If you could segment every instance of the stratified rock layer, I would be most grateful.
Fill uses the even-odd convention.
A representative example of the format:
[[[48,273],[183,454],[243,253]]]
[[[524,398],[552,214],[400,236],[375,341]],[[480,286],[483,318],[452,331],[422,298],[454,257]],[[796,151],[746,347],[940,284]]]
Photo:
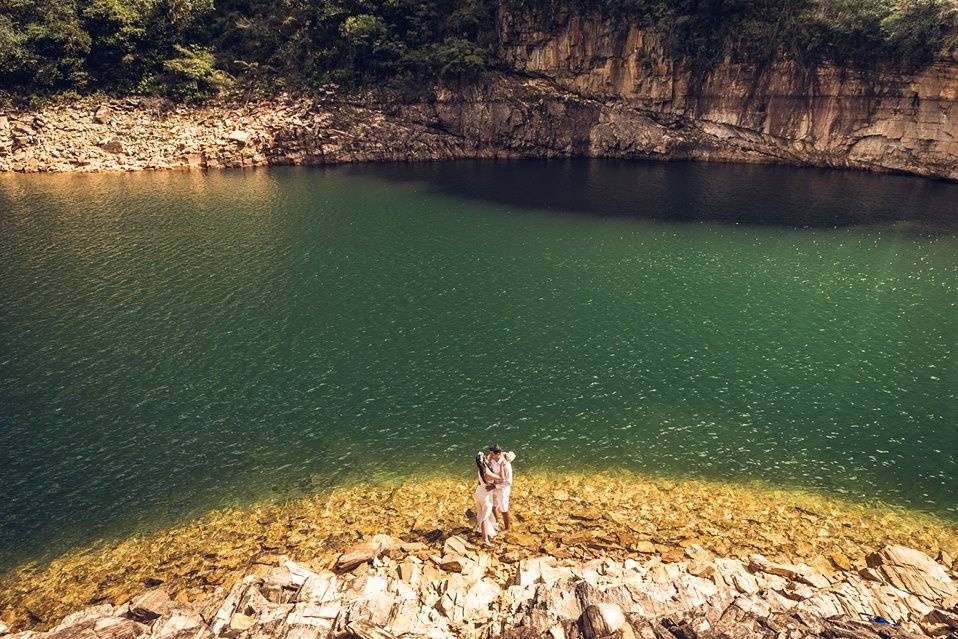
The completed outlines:
[[[259,565],[227,590],[220,589],[201,601],[171,600],[167,592],[155,588],[122,605],[101,604],[69,615],[47,633],[29,631],[7,635],[5,639],[213,639],[293,639],[417,637],[479,639],[545,637],[549,639],[761,637],[813,637],[882,638],[922,636],[943,637],[958,631],[954,573],[919,551],[901,546],[886,546],[870,557],[875,571],[864,574],[840,571],[826,575],[807,565],[776,564],[757,554],[750,562],[716,557],[698,545],[689,545],[679,561],[665,563],[659,556],[642,561],[601,558],[588,561],[560,560],[552,556],[537,556],[514,563],[475,548],[465,538],[447,537],[441,550],[380,535],[343,552],[336,572],[282,557],[274,566]]]
[[[82,102],[46,108],[38,112],[0,111],[0,171],[84,171],[231,167],[371,161],[580,156],[765,162],[897,171],[958,180],[958,62],[943,56],[920,72],[863,71],[827,65],[810,68],[785,60],[759,66],[722,62],[707,72],[694,72],[687,63],[667,57],[652,30],[635,25],[561,9],[546,17],[505,13],[500,18],[501,53],[508,69],[473,85],[437,90],[429,99],[411,103],[355,102],[324,90],[304,99],[285,96],[257,101],[231,99],[203,107],[178,106],[162,100],[137,98]]]

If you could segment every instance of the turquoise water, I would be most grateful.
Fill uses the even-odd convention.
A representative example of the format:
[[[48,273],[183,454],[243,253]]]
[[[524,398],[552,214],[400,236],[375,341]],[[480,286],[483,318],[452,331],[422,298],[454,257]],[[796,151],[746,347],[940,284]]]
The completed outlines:
[[[0,564],[46,555],[104,536],[165,524],[220,506],[295,495],[338,483],[427,472],[469,472],[473,450],[494,439],[519,452],[516,469],[585,470],[622,467],[675,476],[764,481],[867,500],[876,499],[958,517],[958,186],[912,178],[767,167],[577,161],[488,163],[91,176],[2,176],[0,189]]]

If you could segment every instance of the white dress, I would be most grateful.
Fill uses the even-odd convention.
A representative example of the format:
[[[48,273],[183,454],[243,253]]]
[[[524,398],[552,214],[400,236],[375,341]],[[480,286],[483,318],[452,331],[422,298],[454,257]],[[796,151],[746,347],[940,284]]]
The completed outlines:
[[[478,481],[475,492],[477,524],[476,528],[476,532],[491,539],[496,533],[497,525],[494,512],[494,490],[487,490],[480,474],[477,472]]]

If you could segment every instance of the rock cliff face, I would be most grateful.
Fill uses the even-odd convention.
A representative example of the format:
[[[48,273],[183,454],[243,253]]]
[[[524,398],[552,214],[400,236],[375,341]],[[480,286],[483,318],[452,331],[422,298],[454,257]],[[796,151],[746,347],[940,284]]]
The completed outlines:
[[[808,70],[786,60],[760,68],[726,61],[705,74],[696,73],[685,63],[668,58],[651,30],[572,12],[560,12],[547,17],[509,14],[499,17],[502,54],[512,71],[488,77],[478,86],[440,89],[430,100],[409,104],[353,103],[328,94],[302,99],[281,98],[253,103],[233,101],[202,107],[175,106],[158,100],[131,99],[84,103],[32,112],[0,112],[0,171],[82,171],[150,168],[239,166],[486,157],[530,157],[581,156],[766,162],[898,171],[958,180],[958,62],[943,58],[914,75],[854,71],[829,65]]]
[[[704,75],[694,74],[689,66],[667,58],[650,30],[568,12],[548,17],[505,16],[500,29],[506,57],[517,72],[549,80],[555,88],[601,104],[598,120],[590,131],[587,153],[601,155],[633,155],[789,163],[900,171],[958,179],[958,63],[943,58],[917,74],[867,73],[825,65],[810,71],[786,60],[762,68],[725,62]]]

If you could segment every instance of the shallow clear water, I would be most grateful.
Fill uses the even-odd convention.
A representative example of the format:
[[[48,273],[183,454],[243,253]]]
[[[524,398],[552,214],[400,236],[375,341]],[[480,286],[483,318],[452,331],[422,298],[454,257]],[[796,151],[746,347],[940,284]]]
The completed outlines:
[[[0,192],[0,566],[96,539],[169,522],[210,508],[315,490],[327,484],[436,471],[469,472],[473,450],[495,438],[519,453],[516,469],[630,468],[669,475],[764,481],[907,505],[958,518],[958,185],[901,177],[753,166],[566,161],[368,166],[235,172],[80,176],[3,176]]]

